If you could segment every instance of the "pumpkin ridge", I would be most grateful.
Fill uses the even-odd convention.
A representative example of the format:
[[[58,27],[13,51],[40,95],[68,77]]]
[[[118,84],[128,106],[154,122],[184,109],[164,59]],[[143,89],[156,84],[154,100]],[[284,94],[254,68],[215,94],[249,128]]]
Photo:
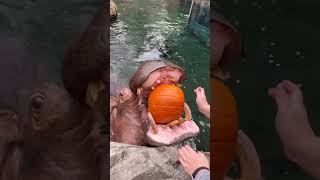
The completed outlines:
[[[163,84],[155,87],[155,88],[150,94],[148,98],[148,110],[152,115],[156,123],[162,124],[166,124],[181,117],[184,111],[184,107],[185,99],[183,90],[179,87],[175,85],[171,84]]]

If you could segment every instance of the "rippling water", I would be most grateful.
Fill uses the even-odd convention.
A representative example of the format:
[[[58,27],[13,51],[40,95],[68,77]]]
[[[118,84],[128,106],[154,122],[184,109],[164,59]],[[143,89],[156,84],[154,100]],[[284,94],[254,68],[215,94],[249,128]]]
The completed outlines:
[[[194,118],[201,130],[200,135],[194,139],[198,149],[209,151],[209,122],[198,112],[193,91],[196,87],[201,86],[207,90],[208,101],[210,101],[209,93],[209,48],[188,30],[187,26],[189,9],[192,1],[184,0],[137,0],[133,1],[127,0],[118,0],[117,3],[119,13],[117,21],[112,25],[110,35],[110,43],[111,71],[112,77],[118,77],[123,85],[127,85],[131,75],[144,60],[169,59],[176,63],[185,69],[187,75],[187,79],[183,84],[186,96],[186,100],[192,110]]]

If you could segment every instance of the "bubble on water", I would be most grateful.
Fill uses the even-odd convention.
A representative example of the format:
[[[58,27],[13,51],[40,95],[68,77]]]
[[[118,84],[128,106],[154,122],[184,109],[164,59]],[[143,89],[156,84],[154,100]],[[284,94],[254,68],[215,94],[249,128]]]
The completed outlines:
[[[255,7],[259,6],[258,2],[254,1],[253,3],[252,1],[252,6],[257,6]]]
[[[237,26],[241,25],[240,24],[240,23],[237,19],[235,22],[236,27]]]
[[[278,67],[280,67],[280,64],[278,63],[275,65]]]
[[[203,121],[199,121],[200,124],[203,128],[204,126],[204,122]]]
[[[272,47],[276,45],[276,43],[275,42],[271,42],[268,44]]]
[[[266,27],[264,25],[262,28],[261,26],[261,31],[264,31],[262,32],[266,31]]]
[[[271,65],[272,63],[273,65],[274,61],[273,59],[269,59],[268,61]]]
[[[295,52],[296,56],[300,56],[301,54],[301,52],[299,51],[297,51]]]

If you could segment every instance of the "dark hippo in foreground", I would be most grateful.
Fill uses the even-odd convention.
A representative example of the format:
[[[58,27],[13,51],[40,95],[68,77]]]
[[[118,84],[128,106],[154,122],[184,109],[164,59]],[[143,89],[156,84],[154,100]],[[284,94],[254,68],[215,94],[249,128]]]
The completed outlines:
[[[36,87],[32,92],[27,103],[23,105],[24,110],[19,114],[12,108],[8,108],[1,106],[0,113],[0,179],[5,180],[56,180],[69,179],[86,180],[90,179],[95,180],[103,180],[108,179],[107,172],[107,167],[109,156],[107,149],[109,143],[106,135],[103,135],[100,129],[105,121],[104,108],[107,102],[105,94],[106,88],[97,89],[92,87],[99,84],[103,84],[108,77],[105,77],[107,64],[106,58],[108,55],[105,34],[108,25],[106,19],[108,18],[106,1],[102,1],[101,5],[97,14],[84,32],[73,42],[66,52],[63,67],[64,88],[59,87],[55,84],[47,83]],[[3,59],[4,63],[8,59]]]
[[[211,52],[213,52],[211,59],[211,71],[215,76],[225,80],[231,77],[229,69],[231,64],[241,61],[244,53],[241,40],[240,35],[235,27],[223,16],[219,14],[217,6],[214,2],[212,8],[214,12],[211,18],[211,33],[215,35],[211,37]]]

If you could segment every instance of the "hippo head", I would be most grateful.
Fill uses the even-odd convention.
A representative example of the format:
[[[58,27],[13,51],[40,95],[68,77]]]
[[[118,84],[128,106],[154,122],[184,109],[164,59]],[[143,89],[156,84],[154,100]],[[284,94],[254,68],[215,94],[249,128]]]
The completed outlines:
[[[180,67],[166,60],[147,60],[139,66],[139,67],[132,77],[130,81],[130,89],[134,92],[135,92],[140,96],[142,96],[147,97],[150,92],[155,85],[160,84],[175,83],[173,84],[181,83],[184,79],[185,77],[184,70]]]
[[[141,64],[130,80],[130,89],[135,93],[142,99],[146,100],[154,87],[160,84],[178,84],[182,82],[185,78],[185,74],[183,69],[175,64],[166,60],[148,60]],[[187,120],[179,124],[171,127],[164,125],[154,124],[158,132],[155,134],[150,126],[146,136],[147,136],[147,140],[150,145],[160,146],[165,145],[170,145],[178,143],[186,139],[191,137],[195,137],[199,132],[199,128],[193,120]],[[187,109],[192,119],[191,112],[187,105]]]
[[[242,60],[242,57],[244,52],[241,45],[240,35],[238,33],[236,29],[232,24],[227,21],[225,17],[220,14],[214,9],[214,14],[211,18],[211,32],[215,35],[211,37],[211,52],[216,52],[211,55],[211,72],[217,77],[225,80],[231,77],[229,69],[231,65]]]
[[[53,84],[47,84],[47,83],[34,89],[31,94],[27,108],[27,112],[24,123],[24,134],[25,140],[28,144],[34,148],[47,148],[56,145],[55,142],[75,126],[76,118],[74,117],[75,113],[75,101],[69,96],[68,92],[64,89],[57,86]],[[48,144],[49,141],[52,144]]]
[[[1,179],[20,179],[17,177],[24,177],[24,179],[66,179],[91,179],[98,179],[97,165],[96,161],[97,155],[93,149],[97,147],[93,145],[93,138],[87,138],[90,134],[94,122],[91,113],[85,111],[85,108],[81,107],[79,102],[74,100],[65,89],[52,84],[45,84],[33,90],[25,107],[25,114],[20,114],[8,108],[0,108],[0,139]],[[66,172],[64,167],[71,167]],[[28,171],[20,170],[22,169],[28,169]],[[76,175],[72,172],[78,171]]]

